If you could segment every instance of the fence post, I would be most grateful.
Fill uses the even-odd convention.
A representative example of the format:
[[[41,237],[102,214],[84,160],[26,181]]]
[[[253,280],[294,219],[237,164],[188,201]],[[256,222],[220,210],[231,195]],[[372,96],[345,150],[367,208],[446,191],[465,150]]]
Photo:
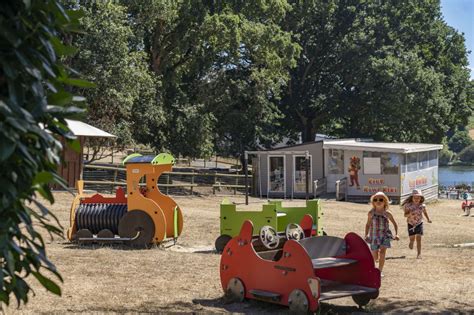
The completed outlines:
[[[117,180],[118,171],[117,167],[114,172],[114,176],[113,180],[114,184],[112,184],[111,193],[112,195],[114,192],[114,186]]]
[[[170,179],[170,175],[168,172],[167,176],[167,180],[166,193],[168,196],[169,190]]]
[[[234,188],[234,195],[236,195],[236,193],[238,182],[238,177],[236,176],[235,184],[236,186]]]
[[[193,196],[193,192],[194,178],[194,169],[192,170],[191,183],[192,185],[190,191],[191,189],[191,196]]]

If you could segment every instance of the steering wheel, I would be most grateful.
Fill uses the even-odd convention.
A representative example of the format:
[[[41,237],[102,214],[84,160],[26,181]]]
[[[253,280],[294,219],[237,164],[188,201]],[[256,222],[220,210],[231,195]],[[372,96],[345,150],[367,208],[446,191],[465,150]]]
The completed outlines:
[[[301,226],[295,223],[289,223],[286,228],[285,233],[287,239],[290,240],[294,240],[298,241],[304,238],[305,236],[304,231],[301,227]]]
[[[268,226],[263,226],[260,230],[260,239],[263,245],[268,249],[274,249],[278,247],[279,243],[279,238],[276,231],[273,227],[266,225]]]

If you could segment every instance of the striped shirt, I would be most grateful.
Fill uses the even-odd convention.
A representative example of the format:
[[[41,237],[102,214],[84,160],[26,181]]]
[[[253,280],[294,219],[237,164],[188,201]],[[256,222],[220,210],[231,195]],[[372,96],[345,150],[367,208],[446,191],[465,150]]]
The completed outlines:
[[[387,212],[385,210],[381,213],[377,213],[374,208],[371,210],[372,218],[372,223],[370,227],[370,238],[371,244],[379,245],[382,244],[385,238],[390,238],[392,234],[389,228],[389,221],[387,216]]]

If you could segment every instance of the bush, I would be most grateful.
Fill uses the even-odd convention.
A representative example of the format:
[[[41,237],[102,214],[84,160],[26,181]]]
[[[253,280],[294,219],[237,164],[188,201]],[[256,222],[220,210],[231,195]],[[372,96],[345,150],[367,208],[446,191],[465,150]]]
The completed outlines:
[[[448,165],[453,159],[454,155],[454,153],[445,147],[439,152],[439,165],[444,166],[444,165]]]
[[[449,139],[448,143],[449,149],[456,153],[458,153],[464,149],[465,148],[472,144],[472,140],[467,130],[459,130],[455,132],[455,134]]]
[[[458,158],[463,162],[467,163],[474,164],[474,144],[471,144],[471,145],[465,148],[459,153]]]
[[[65,106],[80,98],[68,93],[65,85],[86,86],[90,83],[68,76],[71,70],[62,65],[59,59],[74,49],[63,44],[60,39],[64,33],[73,30],[77,24],[78,12],[66,12],[57,0],[45,1],[4,1],[0,3],[0,41],[2,49],[0,56],[0,185],[1,189],[0,200],[0,314],[4,303],[8,305],[12,295],[16,298],[18,305],[22,302],[27,303],[30,286],[28,277],[33,276],[50,292],[61,295],[60,287],[49,278],[52,276],[61,281],[61,276],[46,255],[45,242],[39,230],[47,231],[51,235],[63,236],[59,223],[37,197],[41,196],[51,203],[55,202],[50,187],[51,183],[61,183],[60,177],[56,174],[62,148],[59,138],[64,138],[77,149],[79,144],[69,132],[64,118],[78,112],[77,108]]]

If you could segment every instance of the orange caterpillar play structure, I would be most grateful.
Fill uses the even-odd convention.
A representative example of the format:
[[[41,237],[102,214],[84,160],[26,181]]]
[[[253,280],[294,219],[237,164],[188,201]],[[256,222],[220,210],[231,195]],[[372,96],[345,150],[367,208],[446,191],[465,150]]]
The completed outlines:
[[[183,226],[183,217],[180,208],[172,198],[161,193],[158,188],[158,179],[163,172],[170,172],[174,163],[174,159],[171,155],[163,153],[156,156],[143,156],[139,154],[128,155],[123,162],[126,167],[126,193],[122,188],[118,188],[115,197],[105,197],[99,194],[85,196],[83,192],[84,184],[82,180],[77,183],[78,194],[74,199],[70,211],[70,226],[67,232],[67,236],[70,241],[83,243],[88,242],[119,242],[137,246],[145,246],[149,244],[158,243],[171,239],[176,240],[181,233]]]

